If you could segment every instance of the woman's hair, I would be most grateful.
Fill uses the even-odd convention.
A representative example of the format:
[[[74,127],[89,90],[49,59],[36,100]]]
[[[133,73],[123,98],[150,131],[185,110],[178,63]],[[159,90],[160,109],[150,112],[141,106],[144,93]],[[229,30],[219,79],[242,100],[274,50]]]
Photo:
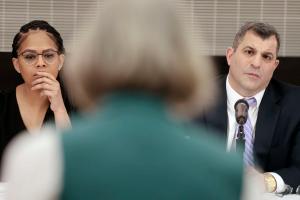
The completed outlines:
[[[19,31],[15,36],[13,40],[12,49],[12,56],[13,58],[17,58],[18,56],[18,50],[21,44],[27,36],[30,30],[41,30],[46,31],[53,40],[57,46],[59,55],[60,54],[64,54],[65,53],[65,49],[63,44],[63,40],[59,32],[52,26],[47,22],[42,20],[34,20],[22,26]]]
[[[72,59],[68,61],[64,71],[66,76],[68,89],[72,94],[79,105],[88,106],[91,102],[93,103],[100,97],[107,93],[122,89],[131,90],[139,90],[153,93],[162,96],[167,100],[175,104],[177,109],[187,112],[191,111],[195,111],[210,102],[215,90],[213,79],[213,68],[210,61],[207,57],[199,55],[199,51],[196,47],[204,44],[202,43],[198,44],[190,37],[190,33],[184,28],[173,4],[166,0],[108,0],[104,6],[105,6],[95,24],[91,27],[91,32],[74,52]]]

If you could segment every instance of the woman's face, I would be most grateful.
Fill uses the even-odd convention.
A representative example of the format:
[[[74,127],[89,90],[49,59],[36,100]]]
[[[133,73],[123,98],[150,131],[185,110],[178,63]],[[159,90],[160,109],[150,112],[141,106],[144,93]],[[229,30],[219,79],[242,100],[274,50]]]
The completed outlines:
[[[58,77],[58,73],[62,66],[64,61],[64,54],[59,55],[57,46],[53,40],[46,31],[40,30],[30,30],[25,37],[20,46],[18,50],[18,58],[13,58],[13,63],[16,71],[20,73],[25,83],[26,84],[30,84],[38,77],[36,73],[40,71],[51,73],[54,77]]]

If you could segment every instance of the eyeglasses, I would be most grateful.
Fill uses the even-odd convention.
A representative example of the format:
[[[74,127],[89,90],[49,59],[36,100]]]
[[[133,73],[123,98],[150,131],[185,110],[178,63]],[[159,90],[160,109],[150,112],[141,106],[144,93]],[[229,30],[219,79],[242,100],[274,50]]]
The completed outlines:
[[[38,53],[34,51],[25,51],[19,54],[18,56],[21,56],[25,63],[29,65],[33,65],[37,63],[38,61],[39,55],[41,55],[43,60],[46,64],[50,64],[54,63],[54,62],[58,57],[58,51],[51,50],[47,50],[40,53]]]

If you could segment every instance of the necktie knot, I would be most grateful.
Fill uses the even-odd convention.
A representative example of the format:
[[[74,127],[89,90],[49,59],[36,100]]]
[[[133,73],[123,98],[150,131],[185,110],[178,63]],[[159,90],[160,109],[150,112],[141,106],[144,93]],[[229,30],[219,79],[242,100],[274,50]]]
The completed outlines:
[[[249,107],[255,107],[257,103],[256,99],[253,97],[245,99],[249,105]]]

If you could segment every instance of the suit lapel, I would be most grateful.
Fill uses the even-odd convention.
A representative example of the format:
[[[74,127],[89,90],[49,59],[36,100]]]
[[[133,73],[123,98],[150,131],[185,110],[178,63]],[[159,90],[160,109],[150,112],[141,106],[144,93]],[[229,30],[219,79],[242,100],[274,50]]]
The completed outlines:
[[[254,149],[255,155],[259,165],[263,168],[265,168],[267,159],[265,158],[269,153],[271,146],[272,140],[275,130],[280,111],[280,107],[279,103],[280,95],[276,93],[276,91],[271,81],[266,90],[259,108],[256,126],[255,135]]]

